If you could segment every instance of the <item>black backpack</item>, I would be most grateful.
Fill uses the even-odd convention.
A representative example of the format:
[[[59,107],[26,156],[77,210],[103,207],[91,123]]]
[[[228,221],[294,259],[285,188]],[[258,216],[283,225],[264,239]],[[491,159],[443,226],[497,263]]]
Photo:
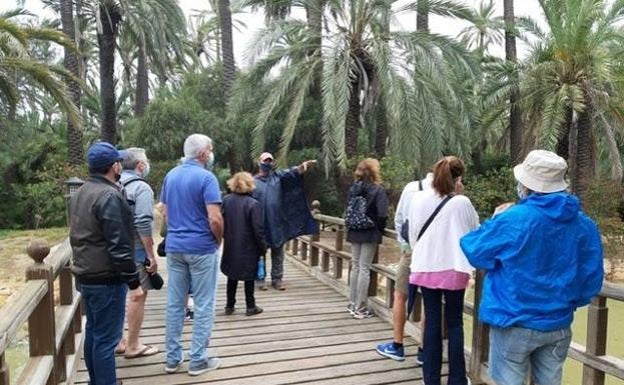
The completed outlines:
[[[345,217],[345,226],[350,230],[361,230],[370,229],[375,227],[375,223],[367,214],[368,205],[365,196],[361,195],[366,192],[363,188],[359,193],[349,199],[347,203],[347,207]]]

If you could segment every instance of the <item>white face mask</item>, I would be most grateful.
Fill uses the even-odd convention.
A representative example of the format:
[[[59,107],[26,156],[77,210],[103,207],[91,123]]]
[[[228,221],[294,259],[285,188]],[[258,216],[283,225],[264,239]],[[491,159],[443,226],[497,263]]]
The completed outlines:
[[[150,164],[147,162],[145,162],[144,165],[145,165],[141,176],[143,177],[141,178],[147,178],[148,174],[149,176],[150,168]]]

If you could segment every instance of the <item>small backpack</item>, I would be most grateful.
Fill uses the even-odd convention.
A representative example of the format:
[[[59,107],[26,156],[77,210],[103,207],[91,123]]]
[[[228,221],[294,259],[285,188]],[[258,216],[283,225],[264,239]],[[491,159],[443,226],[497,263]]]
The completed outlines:
[[[345,217],[345,226],[350,230],[361,230],[373,228],[375,227],[375,223],[366,214],[368,206],[365,196],[358,195],[357,196],[351,197],[348,202]]]

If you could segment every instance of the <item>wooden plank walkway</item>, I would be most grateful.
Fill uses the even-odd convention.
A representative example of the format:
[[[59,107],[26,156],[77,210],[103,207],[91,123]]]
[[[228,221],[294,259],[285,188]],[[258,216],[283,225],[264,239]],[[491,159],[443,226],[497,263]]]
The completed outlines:
[[[146,316],[141,336],[144,343],[156,345],[162,352],[154,356],[129,360],[117,357],[117,372],[124,385],[193,384],[304,384],[420,384],[423,371],[415,365],[415,342],[410,339],[406,340],[408,356],[405,362],[399,363],[379,356],[374,350],[377,343],[391,339],[392,334],[391,325],[377,317],[364,320],[354,320],[346,311],[346,298],[332,289],[300,270],[286,258],[285,265],[287,290],[282,292],[271,289],[265,292],[256,291],[257,304],[265,310],[261,315],[248,317],[240,310],[229,316],[222,314],[225,303],[225,277],[221,276],[217,297],[217,314],[209,351],[210,356],[216,355],[222,359],[221,369],[196,377],[187,376],[188,360],[179,373],[164,374],[164,347],[166,290],[151,292],[146,305]],[[188,349],[192,324],[186,323],[182,337],[184,349]],[[76,378],[76,383],[87,383],[88,377],[83,361]],[[237,304],[244,309],[243,284],[239,284]],[[165,265],[166,260],[161,260],[161,266]]]

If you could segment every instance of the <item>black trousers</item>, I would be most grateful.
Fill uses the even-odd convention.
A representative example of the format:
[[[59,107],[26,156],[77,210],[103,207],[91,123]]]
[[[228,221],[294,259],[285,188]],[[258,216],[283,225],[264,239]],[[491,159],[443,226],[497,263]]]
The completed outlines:
[[[233,280],[228,278],[227,285],[227,301],[226,308],[234,308],[236,301],[236,293],[238,284],[238,280]],[[247,309],[251,309],[255,308],[254,287],[254,283],[253,279],[248,281],[244,281],[246,305]]]

